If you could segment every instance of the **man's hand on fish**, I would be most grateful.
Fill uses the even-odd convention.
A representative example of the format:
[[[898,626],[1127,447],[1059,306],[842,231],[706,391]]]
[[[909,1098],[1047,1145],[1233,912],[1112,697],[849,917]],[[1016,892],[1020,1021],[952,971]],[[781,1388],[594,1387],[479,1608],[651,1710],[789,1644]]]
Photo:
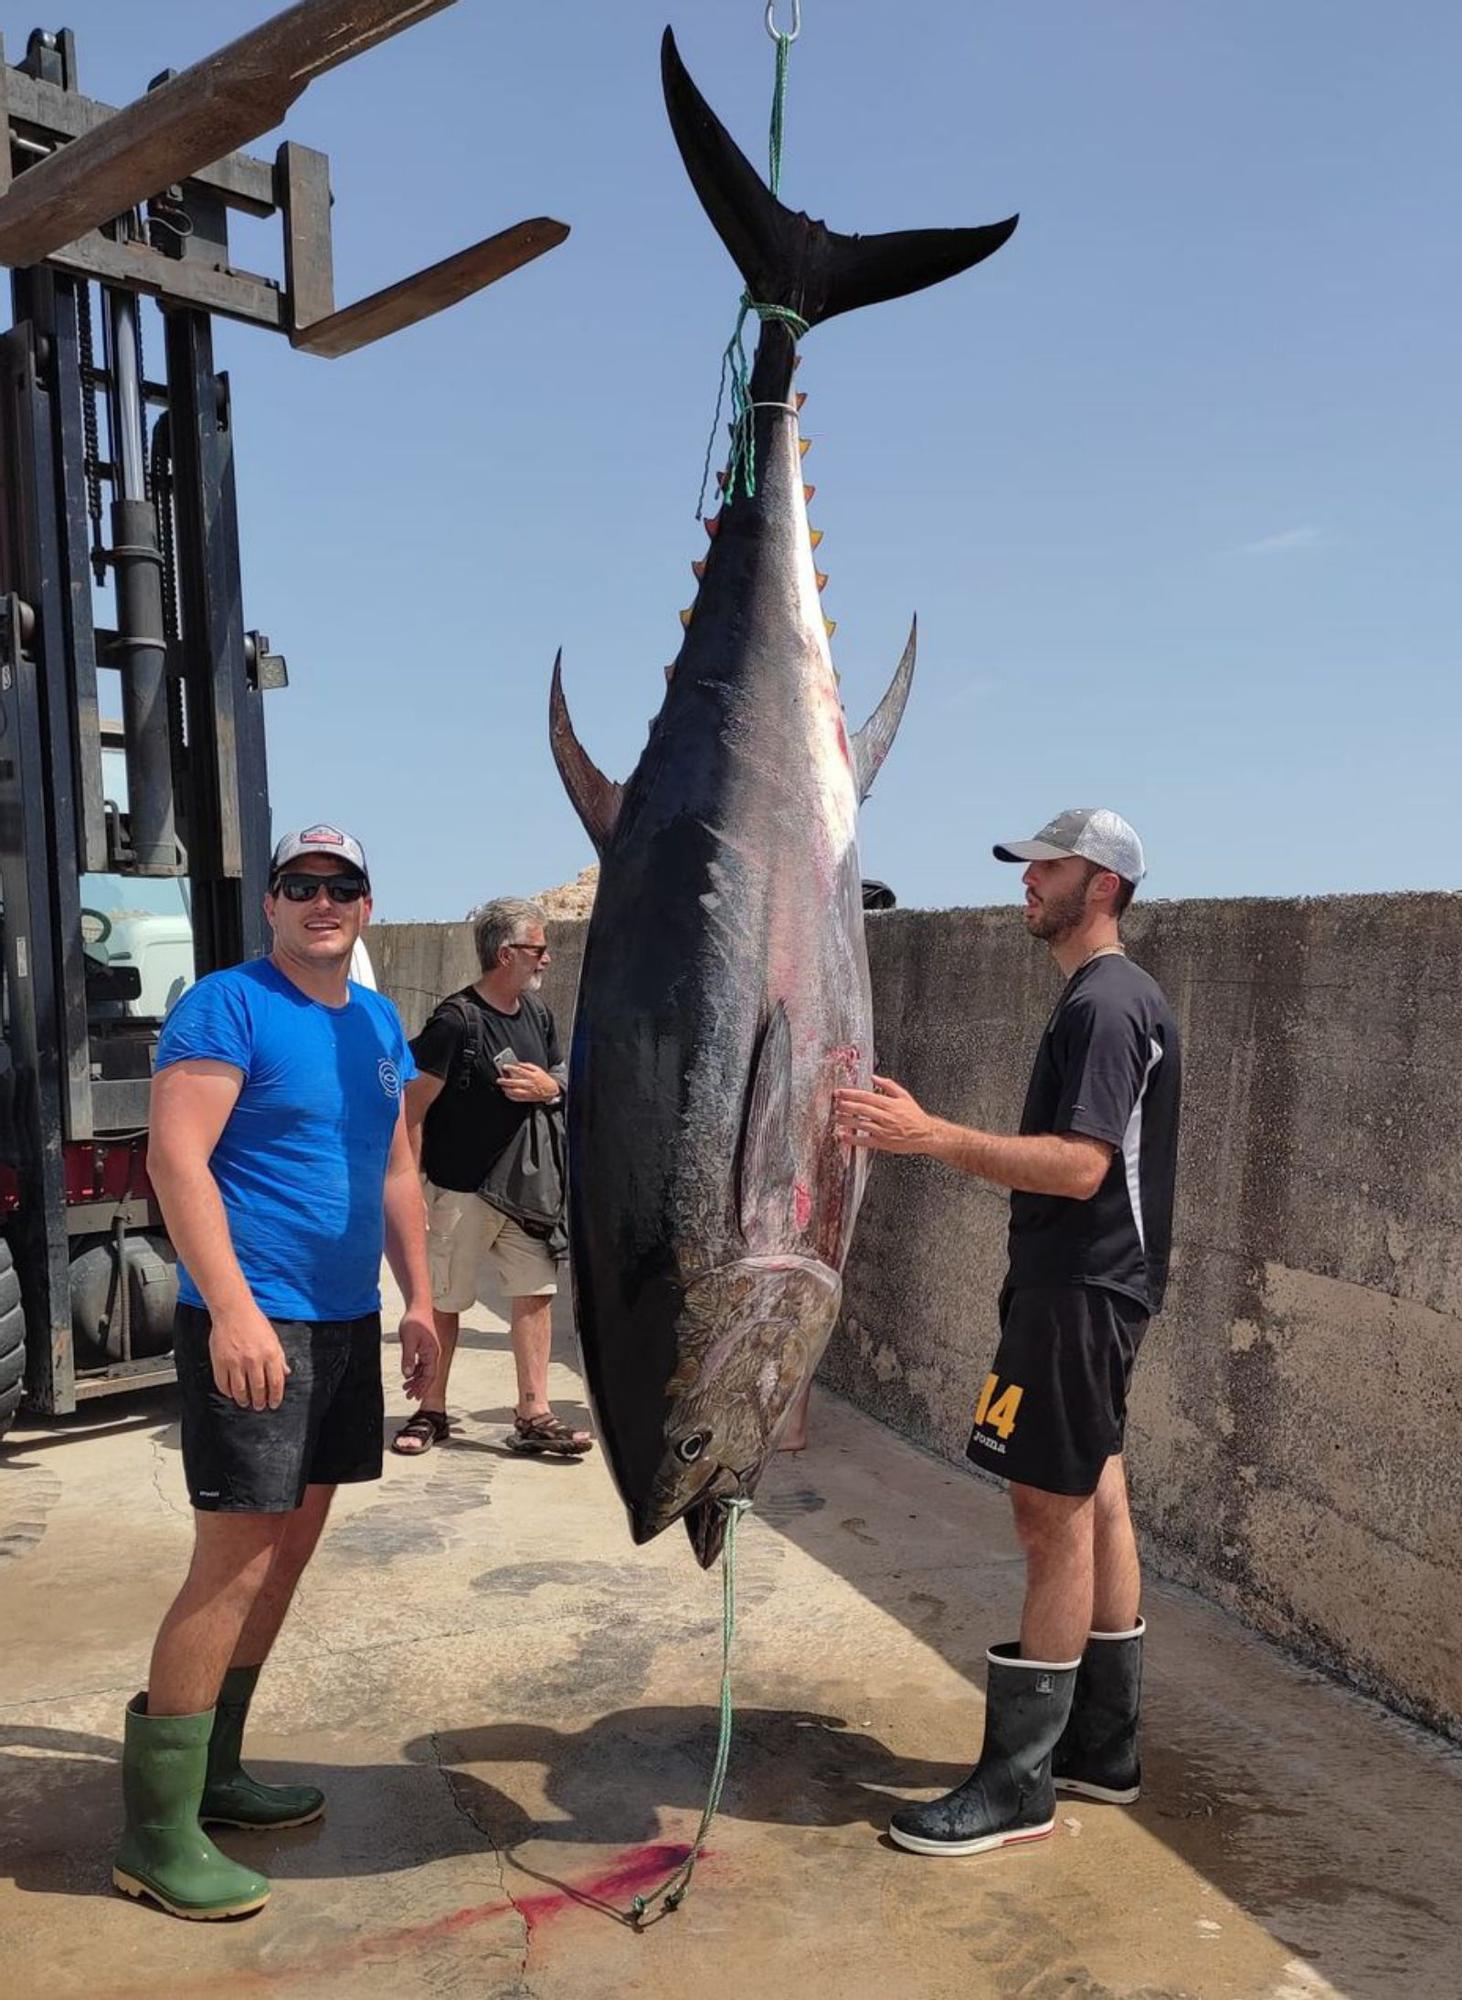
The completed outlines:
[[[835,1121],[837,1138],[843,1143],[868,1149],[903,1154],[925,1154],[933,1149],[939,1121],[928,1115],[909,1092],[890,1079],[874,1076],[872,1091],[841,1089],[836,1092]]]
[[[499,1086],[508,1098],[519,1103],[551,1103],[560,1096],[560,1085],[552,1075],[534,1064],[523,1062],[504,1068],[498,1076]]]

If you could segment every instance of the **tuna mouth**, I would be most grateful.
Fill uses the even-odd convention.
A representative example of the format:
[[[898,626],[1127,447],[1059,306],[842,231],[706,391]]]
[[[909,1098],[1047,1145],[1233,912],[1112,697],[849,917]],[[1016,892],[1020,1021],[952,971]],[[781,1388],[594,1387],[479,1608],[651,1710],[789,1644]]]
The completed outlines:
[[[715,1503],[740,1497],[746,1491],[746,1474],[711,1459],[702,1467],[688,1467],[671,1475],[662,1472],[643,1506],[634,1513],[632,1525],[636,1543],[649,1541],[694,1509],[714,1507]]]

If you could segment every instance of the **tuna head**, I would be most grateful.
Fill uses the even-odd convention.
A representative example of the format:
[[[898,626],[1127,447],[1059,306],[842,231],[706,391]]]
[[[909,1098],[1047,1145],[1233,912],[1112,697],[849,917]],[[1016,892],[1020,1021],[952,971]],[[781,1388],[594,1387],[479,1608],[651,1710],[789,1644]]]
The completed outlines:
[[[636,1522],[636,1539],[646,1540],[682,1516],[701,1564],[709,1567],[719,1552],[726,1523],[721,1500],[752,1497],[793,1401],[810,1379],[836,1319],[842,1286],[836,1272],[817,1260],[788,1254],[744,1259],[703,1273],[686,1287],[677,1329],[677,1364],[668,1384],[663,1456],[647,1501]]]

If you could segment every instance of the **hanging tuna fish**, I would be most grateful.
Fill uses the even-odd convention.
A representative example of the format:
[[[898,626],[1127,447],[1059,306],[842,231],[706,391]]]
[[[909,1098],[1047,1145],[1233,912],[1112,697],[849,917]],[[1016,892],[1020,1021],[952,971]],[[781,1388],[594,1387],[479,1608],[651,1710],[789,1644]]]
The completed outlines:
[[[855,819],[901,719],[914,668],[914,634],[880,707],[850,741],[844,722],[819,594],[792,381],[798,335],[834,315],[917,290],[965,270],[1003,245],[1016,220],[970,229],[845,236],[779,204],[700,96],[666,31],[661,66],[670,122],[688,173],[763,322],[710,543],[683,643],[644,753],[627,785],[608,782],[576,742],[555,666],[550,735],[561,776],[602,861],[578,994],[567,1100],[571,1245],[577,1322],[597,1424],[638,1543],[683,1517],[700,1563],[709,1567],[723,1544],[726,1501],[752,1496],[789,1409],[810,1379],[833,1327],[866,1167],[832,1136],[833,1091],[870,1083],[872,1020]]]

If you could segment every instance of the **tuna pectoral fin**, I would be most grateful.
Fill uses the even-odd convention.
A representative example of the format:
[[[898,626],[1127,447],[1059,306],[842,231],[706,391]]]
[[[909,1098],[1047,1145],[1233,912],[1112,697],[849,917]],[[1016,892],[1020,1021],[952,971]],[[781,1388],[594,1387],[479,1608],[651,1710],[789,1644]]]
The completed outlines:
[[[662,82],[671,125],[690,178],[709,217],[738,266],[755,302],[788,306],[813,325],[836,314],[913,292],[963,271],[998,249],[1014,231],[1018,217],[976,228],[909,231],[863,237],[839,234],[779,203],[707,105],[683,66],[668,27],[662,45]]]
[[[859,804],[865,799],[893,741],[902,718],[911,686],[916,656],[917,622],[914,618],[908,641],[895,675],[877,708],[854,737],[851,745],[854,779]]]
[[[774,1252],[787,1248],[795,1226],[792,1220],[795,1172],[790,1119],[792,1070],[790,1025],[784,1003],[778,1002],[764,1028],[751,1071],[737,1170],[738,1221],[744,1239],[751,1250]]]
[[[570,798],[597,852],[602,852],[615,827],[623,792],[621,784],[608,780],[588,756],[576,737],[563,693],[560,651],[555,660],[550,695],[550,740],[555,762]]]

